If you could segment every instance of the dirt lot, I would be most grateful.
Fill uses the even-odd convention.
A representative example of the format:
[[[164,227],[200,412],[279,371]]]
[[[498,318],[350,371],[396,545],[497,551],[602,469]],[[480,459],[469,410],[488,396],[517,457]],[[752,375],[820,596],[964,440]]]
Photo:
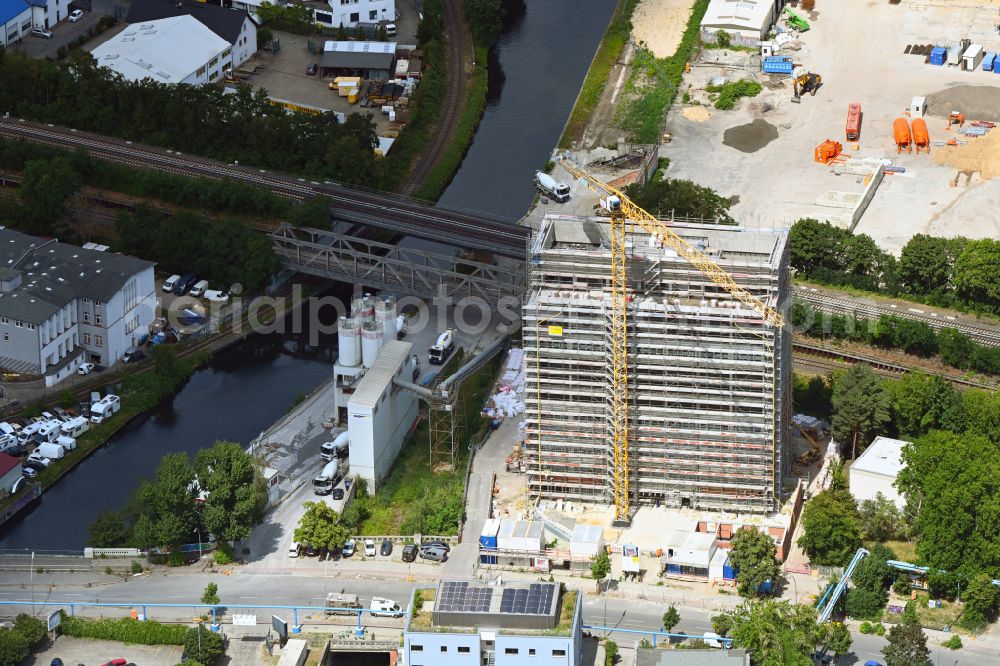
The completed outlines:
[[[645,45],[657,58],[664,58],[673,55],[680,43],[693,5],[693,0],[643,0],[635,9],[632,20],[634,41]]]
[[[864,186],[856,176],[836,176],[830,169],[813,161],[813,148],[827,138],[840,141],[848,154],[890,159],[908,172],[886,177],[855,231],[873,236],[886,249],[897,252],[914,233],[998,237],[1000,221],[993,208],[1000,195],[1000,177],[985,182],[979,172],[966,174],[952,187],[958,169],[931,158],[941,149],[932,146],[932,155],[896,154],[891,127],[893,119],[902,116],[914,96],[934,96],[927,120],[931,141],[951,138],[944,130],[949,98],[966,105],[968,119],[1000,86],[1000,75],[925,65],[922,57],[902,54],[907,44],[950,44],[965,36],[991,51],[1000,51],[1000,37],[994,28],[1000,1],[976,0],[959,7],[928,0],[916,0],[898,5],[864,0],[839,0],[834,11],[832,0],[820,0],[811,19],[812,29],[801,37],[801,50],[785,52],[806,70],[822,74],[823,85],[814,97],[806,96],[799,105],[791,104],[791,82],[756,74],[756,70],[697,66],[684,80],[696,99],[705,95],[697,91],[720,74],[732,80],[754,75],[766,88],[757,98],[742,101],[733,112],[678,104],[669,113],[667,130],[675,138],[660,151],[671,160],[668,176],[693,180],[739,200],[733,208],[735,218],[750,227],[782,227],[804,216],[821,217],[843,211],[815,205],[817,197],[829,190],[860,192]],[[858,153],[848,148],[843,137],[847,107],[850,102],[862,103],[863,121]],[[749,55],[711,51],[711,60],[728,57],[733,64],[750,64]]]

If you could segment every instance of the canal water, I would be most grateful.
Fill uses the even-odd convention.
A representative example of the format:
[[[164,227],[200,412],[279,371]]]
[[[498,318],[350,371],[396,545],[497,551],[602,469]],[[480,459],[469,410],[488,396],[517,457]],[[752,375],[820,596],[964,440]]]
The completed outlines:
[[[316,348],[306,346],[302,335],[257,335],[215,356],[210,366],[196,373],[175,397],[118,434],[108,445],[97,451],[44,494],[40,502],[0,529],[0,550],[79,550],[88,544],[88,526],[100,512],[123,509],[142,480],[153,476],[161,456],[171,451],[192,454],[222,438],[246,445],[287,411],[297,394],[310,392],[330,375],[336,340],[322,337]],[[526,213],[534,195],[533,172],[542,167],[557,143],[580,86],[617,0],[508,0],[504,31],[490,55],[488,104],[473,143],[458,173],[440,201],[446,205],[494,214],[516,220]]]
[[[557,143],[597,47],[610,19],[617,0],[507,0],[504,30],[490,56],[487,106],[472,145],[454,179],[441,198],[441,203],[453,207],[488,213],[516,220],[526,213],[535,193],[533,182],[534,172],[543,167]]]

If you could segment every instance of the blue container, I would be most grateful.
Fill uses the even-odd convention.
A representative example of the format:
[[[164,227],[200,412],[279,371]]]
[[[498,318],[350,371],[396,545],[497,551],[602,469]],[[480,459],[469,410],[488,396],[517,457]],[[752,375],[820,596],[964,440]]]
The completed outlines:
[[[758,591],[764,594],[771,594],[773,588],[773,584],[771,580],[767,580],[760,584]]]
[[[947,55],[947,49],[943,47],[935,47],[931,49],[930,58],[930,64],[937,65],[944,65]]]
[[[735,567],[730,564],[728,559],[724,562],[723,571],[723,578],[726,580],[735,580],[739,571],[738,567]]]
[[[793,70],[793,63],[789,61],[766,61],[762,63],[762,71],[767,74],[785,74],[790,75]]]
[[[670,573],[681,574],[681,566],[677,564],[667,564],[667,572]]]
[[[997,54],[993,52],[988,52],[984,57],[982,64],[982,71],[992,71],[995,65],[994,64]]]

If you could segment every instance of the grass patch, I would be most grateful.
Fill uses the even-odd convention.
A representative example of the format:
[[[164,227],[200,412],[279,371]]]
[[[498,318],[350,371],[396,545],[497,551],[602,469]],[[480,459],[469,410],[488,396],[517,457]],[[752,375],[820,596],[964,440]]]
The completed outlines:
[[[895,554],[897,560],[913,563],[917,563],[916,543],[907,541],[887,541],[882,544],[892,550]],[[874,545],[879,542],[867,542],[866,547]]]
[[[462,503],[464,472],[470,444],[480,442],[488,424],[480,413],[505,356],[499,354],[463,382],[456,412],[459,429],[458,455],[455,470],[434,472],[430,469],[429,424],[427,418],[422,418],[407,439],[390,474],[376,496],[356,500],[365,516],[358,529],[362,535],[407,534],[418,533],[443,536],[455,536],[464,508]],[[462,354],[457,352],[441,371],[440,376],[444,377],[458,368],[462,360]]]
[[[685,64],[689,61],[697,46],[700,38],[700,24],[709,4],[709,0],[696,0],[680,44],[672,56],[665,58],[657,58],[647,49],[639,47],[633,60],[632,71],[626,86],[623,102],[616,113],[614,125],[625,131],[630,141],[649,144],[659,143],[661,129],[667,111],[676,97],[682,78]]]
[[[726,83],[720,86],[714,86],[710,85],[706,87],[706,91],[713,93],[718,93],[718,97],[715,101],[714,105],[716,109],[723,110],[730,110],[734,108],[737,101],[743,97],[756,97],[762,90],[762,85],[754,81],[744,79]]]
[[[562,593],[561,608],[558,624],[554,631],[558,634],[563,634],[571,629],[574,618],[578,592],[577,590],[567,590]]]
[[[423,603],[428,601],[433,602],[436,596],[436,588],[430,588],[424,589],[422,588],[417,591],[413,612],[410,623],[410,630],[421,630],[425,631],[431,629],[432,625],[432,613],[423,611]]]
[[[619,0],[616,6],[609,25],[595,54],[559,142],[559,148],[570,148],[573,142],[581,137],[588,121],[598,105],[612,68],[619,59],[631,33],[631,17],[639,0]]]
[[[477,45],[475,60],[476,66],[469,84],[464,105],[456,127],[455,133],[442,157],[432,168],[425,181],[416,191],[414,197],[434,202],[440,197],[458,170],[473,140],[486,105],[487,87],[487,71],[488,49]]]

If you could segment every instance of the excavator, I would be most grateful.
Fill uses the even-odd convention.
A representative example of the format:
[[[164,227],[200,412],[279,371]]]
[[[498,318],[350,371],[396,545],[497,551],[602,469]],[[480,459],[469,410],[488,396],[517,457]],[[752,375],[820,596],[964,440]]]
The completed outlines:
[[[822,78],[820,74],[811,73],[805,73],[793,79],[793,98],[790,100],[794,103],[801,103],[801,95],[809,93],[814,97],[817,90],[822,84]]]

